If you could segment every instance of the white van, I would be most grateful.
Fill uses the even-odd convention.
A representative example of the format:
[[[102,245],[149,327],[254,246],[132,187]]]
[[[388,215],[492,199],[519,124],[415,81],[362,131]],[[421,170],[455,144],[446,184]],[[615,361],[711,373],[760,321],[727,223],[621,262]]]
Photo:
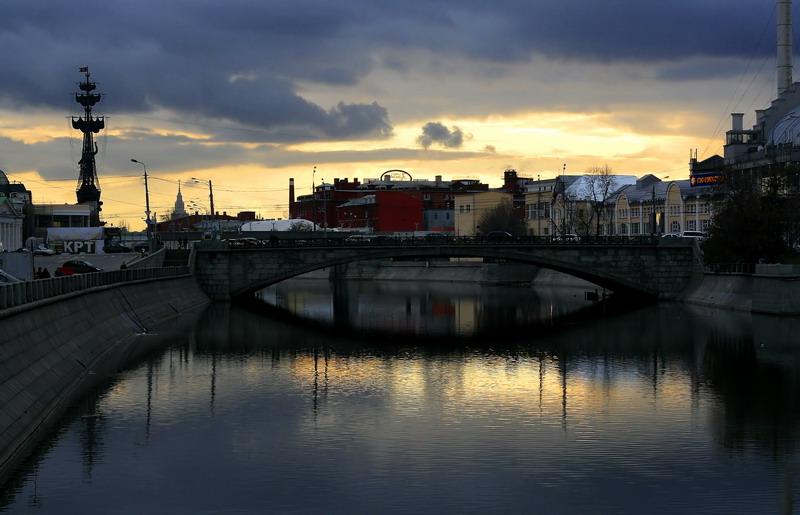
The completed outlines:
[[[21,280],[4,271],[4,270],[0,269],[0,284],[8,284],[12,283],[21,282]]]

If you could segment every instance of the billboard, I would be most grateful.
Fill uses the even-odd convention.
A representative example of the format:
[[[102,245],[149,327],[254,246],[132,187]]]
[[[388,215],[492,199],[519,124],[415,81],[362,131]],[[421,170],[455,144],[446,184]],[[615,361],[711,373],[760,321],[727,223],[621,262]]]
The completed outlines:
[[[103,241],[104,237],[104,232],[102,227],[67,227],[63,228],[47,228],[47,234],[48,246],[61,253],[76,254],[80,253],[93,254],[97,252],[97,241]]]
[[[712,172],[708,173],[696,174],[690,176],[690,183],[691,187],[700,186],[705,186],[714,184],[720,182],[723,178],[722,174],[717,172]]]

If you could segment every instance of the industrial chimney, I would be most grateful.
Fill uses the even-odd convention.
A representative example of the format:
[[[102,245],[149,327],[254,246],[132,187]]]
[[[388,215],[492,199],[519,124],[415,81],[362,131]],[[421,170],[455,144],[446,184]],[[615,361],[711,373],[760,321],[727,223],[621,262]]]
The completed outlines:
[[[792,51],[791,40],[792,36],[791,21],[791,0],[776,0],[777,20],[777,89],[778,95],[791,88],[792,84]]]

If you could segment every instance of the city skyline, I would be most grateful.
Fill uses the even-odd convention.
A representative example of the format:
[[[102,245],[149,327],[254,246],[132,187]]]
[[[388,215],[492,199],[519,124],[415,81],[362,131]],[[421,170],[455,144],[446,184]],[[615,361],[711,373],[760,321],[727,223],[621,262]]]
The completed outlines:
[[[775,5],[754,5],[740,1],[677,2],[651,5],[629,0],[598,4],[586,0],[484,3],[440,1],[406,5],[370,1],[277,3],[273,2],[199,3],[179,1],[98,6],[81,10],[51,0],[37,5],[11,0],[0,33],[9,57],[7,71],[0,80],[0,169],[33,192],[35,203],[74,203],[81,135],[68,122],[81,111],[73,96],[83,76],[78,68],[88,67],[103,97],[94,114],[107,116],[106,131],[99,134],[98,173],[104,207],[101,218],[111,224],[143,229],[145,192],[138,160],[148,166],[151,212],[161,215],[172,209],[180,179],[184,201],[208,205],[208,183],[192,183],[191,176],[213,181],[216,211],[255,211],[263,217],[285,217],[288,212],[288,178],[295,177],[296,195],[311,193],[311,181],[378,178],[386,169],[405,169],[415,178],[474,178],[497,187],[506,168],[516,169],[521,176],[549,178],[563,171],[578,175],[591,166],[608,165],[615,173],[687,179],[689,151],[697,149],[700,160],[720,152],[732,111],[745,113],[745,126],[754,124],[754,109],[766,107],[775,96]]]

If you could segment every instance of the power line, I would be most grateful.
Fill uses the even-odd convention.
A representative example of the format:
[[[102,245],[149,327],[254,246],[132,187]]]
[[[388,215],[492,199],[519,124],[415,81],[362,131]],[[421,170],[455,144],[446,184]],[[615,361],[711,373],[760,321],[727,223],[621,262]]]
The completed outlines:
[[[768,29],[772,24],[772,21],[776,13],[776,7],[773,5],[772,13],[765,24],[758,42],[753,48],[753,51],[744,70],[741,75],[739,81],[734,89],[722,114],[715,128],[714,132],[700,156],[701,160],[706,154],[713,141],[717,140],[724,123],[730,112],[730,108],[736,93],[739,89],[749,71],[751,65]],[[765,62],[762,62],[762,66],[748,85],[741,97],[744,97],[753,81],[758,75],[763,67]]]

